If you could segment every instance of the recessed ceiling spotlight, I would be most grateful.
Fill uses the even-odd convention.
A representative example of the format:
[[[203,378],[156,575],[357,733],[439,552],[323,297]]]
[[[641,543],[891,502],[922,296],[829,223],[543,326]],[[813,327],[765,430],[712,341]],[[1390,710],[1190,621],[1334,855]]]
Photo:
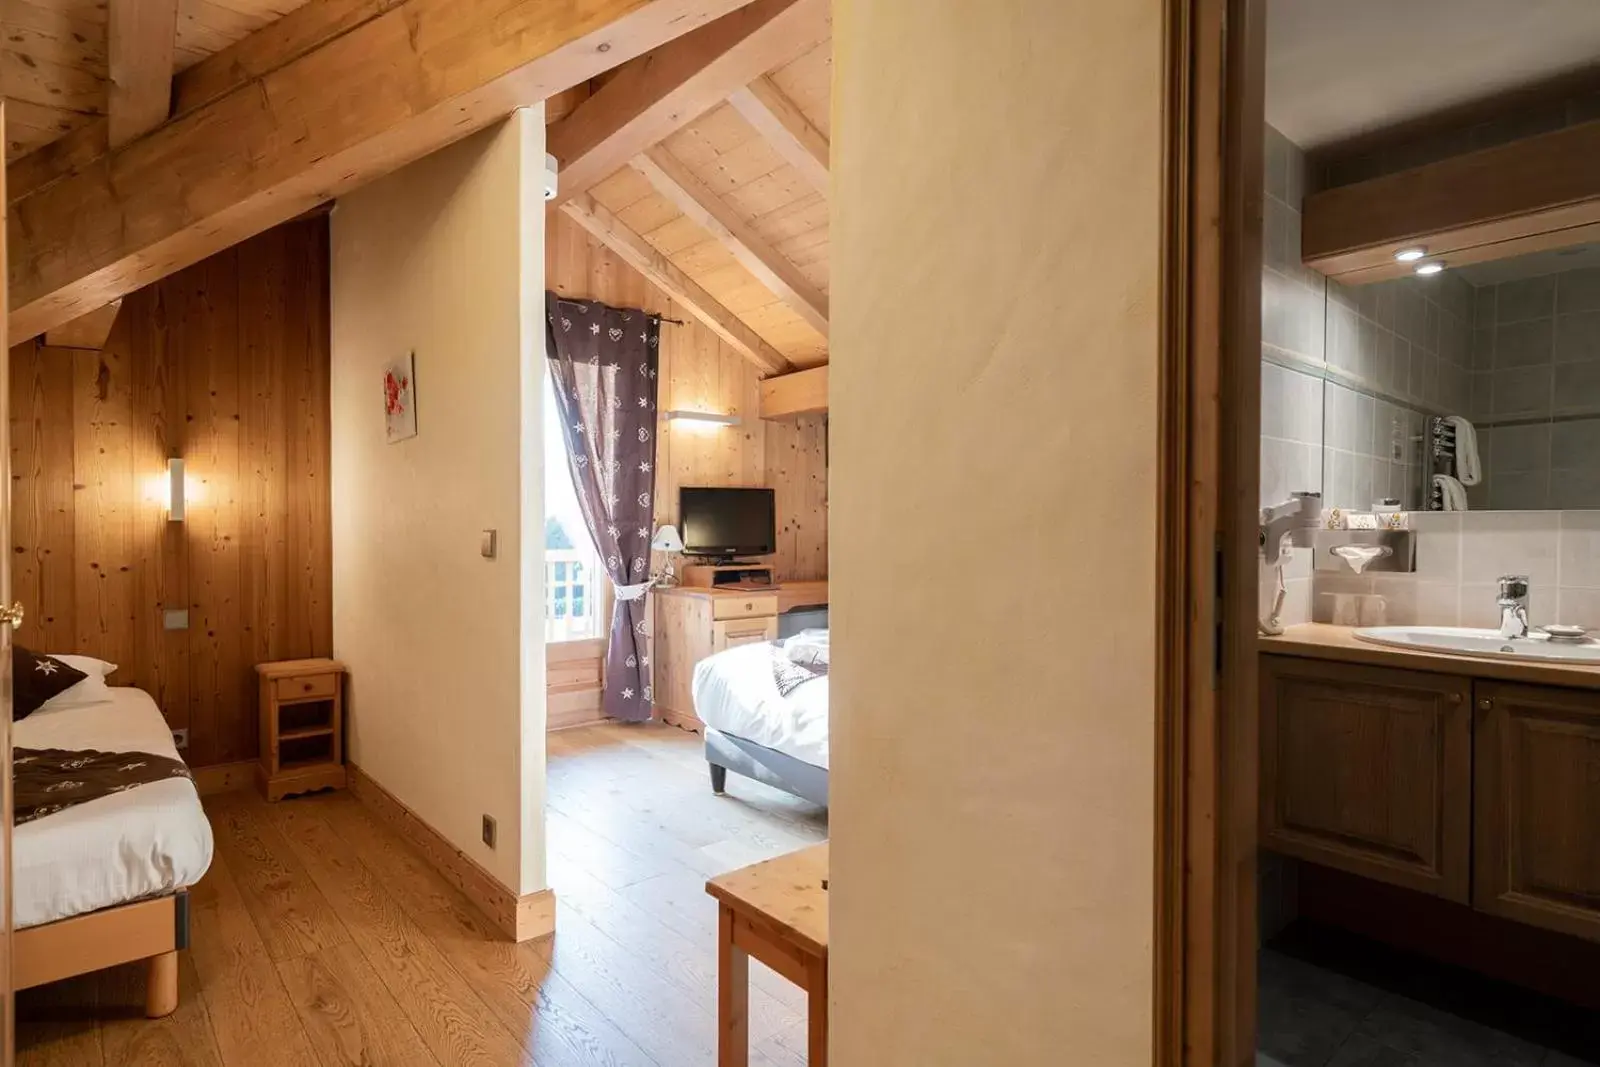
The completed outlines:
[[[1419,264],[1414,270],[1417,275],[1426,276],[1434,275],[1441,272],[1446,268],[1442,262],[1434,261]]]
[[[1423,258],[1426,254],[1426,249],[1422,247],[1412,247],[1398,250],[1393,257],[1400,262],[1413,262]]]

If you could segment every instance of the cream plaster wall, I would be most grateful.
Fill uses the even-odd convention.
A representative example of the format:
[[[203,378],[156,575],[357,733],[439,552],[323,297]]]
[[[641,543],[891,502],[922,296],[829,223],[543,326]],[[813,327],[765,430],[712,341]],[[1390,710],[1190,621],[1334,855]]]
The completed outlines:
[[[830,993],[833,1061],[846,1067],[1091,1064],[1118,1067],[1151,1062],[1159,267],[1161,262],[1163,7],[1157,0],[1016,0],[1003,4],[836,0],[832,228],[830,568],[833,631]]]
[[[458,143],[341,199],[332,218],[332,444],[334,652],[350,667],[349,756],[415,813],[516,893],[544,889],[543,826],[545,710],[542,592],[543,156],[543,106],[517,112],[503,124]],[[419,435],[402,443],[386,444],[380,384],[383,366],[410,351],[415,353]],[[480,817],[487,812],[499,823],[497,849],[481,844]],[[481,530],[498,529],[498,559],[480,556]]]

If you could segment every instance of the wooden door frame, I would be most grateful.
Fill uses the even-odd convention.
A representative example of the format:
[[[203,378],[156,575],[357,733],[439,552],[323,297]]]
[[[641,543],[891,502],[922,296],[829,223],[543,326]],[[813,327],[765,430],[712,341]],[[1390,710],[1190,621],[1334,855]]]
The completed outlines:
[[[1264,125],[1265,0],[1168,0],[1166,5],[1165,206],[1162,295],[1162,425],[1157,584],[1159,599],[1154,944],[1154,1063],[1161,1067],[1249,1067],[1255,1058],[1257,782],[1259,772],[1256,633],[1260,391],[1259,387]]]

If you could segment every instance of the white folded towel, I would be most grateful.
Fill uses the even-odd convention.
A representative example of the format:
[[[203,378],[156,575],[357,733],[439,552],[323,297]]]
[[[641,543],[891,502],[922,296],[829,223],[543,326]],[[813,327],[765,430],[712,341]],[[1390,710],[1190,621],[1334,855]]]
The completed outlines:
[[[1445,420],[1455,428],[1455,443],[1456,475],[1461,485],[1472,486],[1479,484],[1481,477],[1481,467],[1475,430],[1471,422],[1462,416],[1448,416]]]
[[[1440,490],[1443,511],[1469,511],[1466,489],[1459,480],[1452,476],[1441,474],[1433,475],[1433,484]]]

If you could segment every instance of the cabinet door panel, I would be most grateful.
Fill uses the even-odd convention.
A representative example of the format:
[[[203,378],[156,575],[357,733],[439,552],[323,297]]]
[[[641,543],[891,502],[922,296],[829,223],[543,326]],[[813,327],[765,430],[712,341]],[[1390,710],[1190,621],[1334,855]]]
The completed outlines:
[[[777,621],[775,617],[769,617],[713,623],[712,651],[714,652],[741,645],[759,642],[777,640]]]
[[[1483,911],[1600,941],[1600,695],[1578,691],[1482,682],[1477,684],[1476,853],[1474,904]]]
[[[1268,655],[1262,657],[1262,842],[1275,851],[1462,902],[1469,897],[1471,730],[1468,682],[1456,677]]]

